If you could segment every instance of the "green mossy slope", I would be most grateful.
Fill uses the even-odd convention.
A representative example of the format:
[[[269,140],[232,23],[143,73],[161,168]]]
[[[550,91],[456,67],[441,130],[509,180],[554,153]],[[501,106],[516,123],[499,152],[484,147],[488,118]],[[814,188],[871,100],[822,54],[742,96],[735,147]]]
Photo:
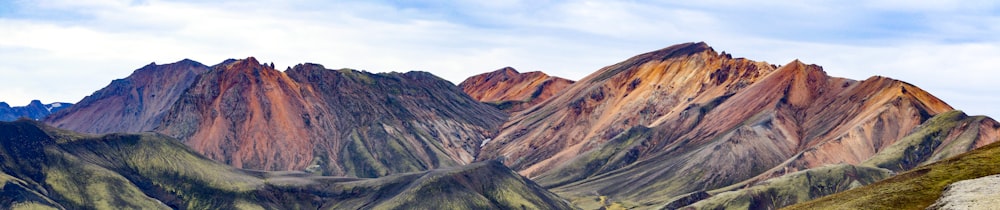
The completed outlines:
[[[775,209],[792,204],[802,202],[865,185],[890,177],[893,173],[889,170],[878,168],[840,164],[815,168],[790,174],[769,180],[755,186],[735,191],[724,192],[693,204],[689,207],[695,209]]]

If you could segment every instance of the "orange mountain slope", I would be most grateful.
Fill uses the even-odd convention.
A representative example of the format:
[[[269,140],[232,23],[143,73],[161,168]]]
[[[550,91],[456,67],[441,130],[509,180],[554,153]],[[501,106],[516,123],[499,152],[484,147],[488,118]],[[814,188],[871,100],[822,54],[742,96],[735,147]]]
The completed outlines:
[[[517,112],[544,101],[575,82],[557,77],[550,76],[542,72],[531,72],[521,73],[510,67],[506,67],[495,71],[481,74],[470,77],[458,85],[458,87],[475,99],[482,102],[492,104],[508,112]]]
[[[738,188],[793,172],[837,163],[860,164],[909,134],[934,115],[953,110],[949,105],[911,84],[883,77],[874,77],[860,81],[828,76],[819,66],[804,64],[796,60],[781,67],[718,53],[704,43],[686,43],[643,54],[604,68],[579,81],[545,103],[516,114],[505,124],[499,135],[485,145],[479,160],[497,159],[554,191],[570,197],[607,196],[611,200],[630,201],[637,205],[655,205],[685,194],[734,186]],[[985,138],[965,147],[965,151],[997,140]],[[997,129],[986,126],[984,133],[996,133]]]

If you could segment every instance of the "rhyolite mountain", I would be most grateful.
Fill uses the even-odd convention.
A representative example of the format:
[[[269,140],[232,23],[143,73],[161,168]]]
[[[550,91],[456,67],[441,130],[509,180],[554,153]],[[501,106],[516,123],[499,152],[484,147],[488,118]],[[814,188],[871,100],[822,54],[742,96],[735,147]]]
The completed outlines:
[[[544,101],[575,82],[574,81],[558,77],[551,76],[539,71],[521,73],[511,67],[505,67],[494,71],[469,77],[457,86],[469,95],[476,100],[490,104],[508,112],[517,112]]]
[[[779,66],[718,53],[704,43],[685,43],[639,55],[603,68],[571,85],[567,89],[544,102],[513,114],[497,136],[483,146],[478,160],[498,160],[584,208],[618,205],[640,208],[679,208],[731,191],[755,187],[773,189],[791,188],[806,195],[782,200],[783,195],[736,204],[720,198],[722,205],[759,208],[774,208],[867,184],[885,177],[888,172],[906,170],[919,165],[959,154],[998,140],[996,122],[988,118],[946,117],[930,122],[937,114],[952,113],[952,107],[914,85],[877,75],[861,81],[828,76],[820,66],[804,64],[798,60]],[[823,174],[824,183],[802,182],[803,174]],[[809,189],[823,183],[839,186],[819,191]],[[837,164],[848,164],[837,167],[819,168]],[[858,174],[871,177],[849,177]],[[961,125],[953,128],[940,125]]]
[[[421,171],[440,167],[464,165],[472,162],[482,141],[492,136],[508,114],[470,98],[452,83],[425,72],[389,73],[376,74],[348,69],[332,70],[317,64],[302,64],[280,71],[251,58],[237,60],[232,59],[210,67],[187,60],[165,65],[149,65],[86,98],[75,108],[50,117],[45,121],[57,127],[90,133],[155,131],[179,139],[194,150],[212,159],[241,168],[271,170],[305,170],[326,175],[344,175],[362,177],[377,177],[397,173]]]
[[[453,167],[446,167],[422,172],[402,173],[374,179],[320,176],[303,172],[285,171],[273,172],[239,169],[210,160],[170,137],[156,133],[89,135],[53,128],[34,121],[21,120],[14,122],[0,122],[0,208],[5,209],[400,209],[570,209],[569,203],[497,162],[482,162]]]
[[[38,120],[42,119],[49,115],[58,111],[69,107],[73,105],[72,103],[56,102],[48,104],[44,104],[38,100],[32,100],[27,106],[12,107],[4,102],[0,102],[0,121],[14,121],[20,118],[26,118]]]

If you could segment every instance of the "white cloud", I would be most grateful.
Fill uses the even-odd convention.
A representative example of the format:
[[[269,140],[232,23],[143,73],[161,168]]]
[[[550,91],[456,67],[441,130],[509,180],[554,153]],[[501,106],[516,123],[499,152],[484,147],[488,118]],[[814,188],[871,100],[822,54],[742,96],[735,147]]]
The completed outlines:
[[[706,41],[714,47],[742,57],[782,64],[797,58],[824,66],[831,75],[862,79],[878,74],[914,83],[945,99],[956,107],[977,114],[1000,115],[989,106],[998,100],[997,89],[990,85],[1000,74],[994,67],[1000,65],[1000,41],[996,36],[1000,29],[997,4],[989,1],[851,1],[706,1],[645,3],[614,1],[518,1],[393,3],[366,1],[203,1],[46,0],[16,2],[20,16],[0,16],[0,99],[14,105],[23,104],[34,98],[72,102],[150,62],[166,63],[189,58],[211,65],[226,58],[255,56],[263,62],[275,62],[279,67],[314,61],[330,68],[346,67],[376,71],[426,70],[456,83],[469,76],[509,65],[524,71],[540,70],[574,80],[627,57],[681,42]]]

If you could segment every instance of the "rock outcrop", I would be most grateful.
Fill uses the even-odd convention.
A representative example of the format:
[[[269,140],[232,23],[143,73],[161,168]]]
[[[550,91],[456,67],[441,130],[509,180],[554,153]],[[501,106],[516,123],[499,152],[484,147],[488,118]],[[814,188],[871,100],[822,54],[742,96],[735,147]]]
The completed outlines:
[[[985,177],[968,180],[960,181],[952,184],[947,187],[942,195],[934,204],[927,208],[933,210],[983,210],[994,209],[1000,206],[1000,179],[1000,175],[994,175]]]

